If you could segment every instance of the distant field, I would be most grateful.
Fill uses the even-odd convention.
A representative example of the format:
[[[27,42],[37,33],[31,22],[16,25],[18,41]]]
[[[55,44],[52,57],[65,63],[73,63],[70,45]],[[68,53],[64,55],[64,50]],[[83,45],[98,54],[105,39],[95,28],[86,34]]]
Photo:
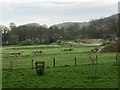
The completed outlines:
[[[3,47],[2,52],[3,56],[2,63],[2,72],[3,78],[2,76],[3,83],[2,81],[3,88],[52,88],[86,88],[93,88],[91,87],[100,88],[117,88],[118,80],[118,74],[116,61],[115,57],[116,53],[89,53],[91,49],[95,48],[95,47],[99,48],[103,48],[103,46],[83,46],[85,45],[79,46],[73,46],[73,51],[71,52],[64,51],[65,48],[70,48],[70,46],[47,45],[36,45],[34,46],[15,46]],[[36,73],[35,69],[32,68],[31,63],[32,59],[34,63],[38,61],[45,61],[45,73],[41,76],[37,76]],[[14,52],[21,52],[23,56],[23,57],[14,57],[9,56]],[[92,60],[96,60],[96,55],[98,55],[98,63],[100,63],[96,65],[92,65]],[[38,54],[38,55],[33,54],[33,51],[40,51],[40,49],[43,53],[42,54]],[[56,67],[53,67],[53,61],[54,57],[56,60]],[[77,57],[77,66],[75,66],[75,63],[74,58]],[[12,66],[13,70],[9,70],[11,69],[11,60],[12,62]],[[35,68],[35,63],[33,67]]]

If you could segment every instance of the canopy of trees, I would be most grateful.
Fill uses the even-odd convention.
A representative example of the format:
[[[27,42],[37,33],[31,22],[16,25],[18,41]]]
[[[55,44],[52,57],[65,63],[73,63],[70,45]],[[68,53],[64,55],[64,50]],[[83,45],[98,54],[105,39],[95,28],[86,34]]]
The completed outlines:
[[[9,28],[1,26],[0,27],[0,28],[2,32],[2,44],[5,45],[22,45],[39,44],[49,44],[53,42],[55,42],[60,39],[65,40],[84,39],[82,38],[93,39],[100,39],[98,38],[108,39],[114,36],[116,36],[117,30],[117,25],[118,25],[116,21],[116,16],[117,15],[113,16],[96,20],[93,20],[89,22],[91,24],[87,27],[83,27],[81,28],[76,24],[71,26],[67,28],[62,27],[60,29],[56,26],[55,25],[48,28],[44,26],[42,26],[36,23],[28,24],[17,26],[13,23],[10,23],[10,24]],[[62,39],[61,37],[62,35]]]

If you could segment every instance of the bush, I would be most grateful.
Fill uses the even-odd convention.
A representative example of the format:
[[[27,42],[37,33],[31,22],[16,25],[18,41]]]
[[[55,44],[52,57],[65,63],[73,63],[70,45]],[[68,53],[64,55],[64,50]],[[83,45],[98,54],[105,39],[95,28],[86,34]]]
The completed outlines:
[[[34,43],[30,41],[26,40],[28,41],[22,41],[17,44],[24,46],[25,45],[33,45]]]

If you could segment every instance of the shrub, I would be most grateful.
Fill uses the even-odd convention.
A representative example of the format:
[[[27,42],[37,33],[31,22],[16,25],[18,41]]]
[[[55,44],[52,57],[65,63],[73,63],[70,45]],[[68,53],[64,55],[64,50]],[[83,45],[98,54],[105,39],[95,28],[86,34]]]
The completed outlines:
[[[28,40],[26,41],[22,41],[17,44],[24,46],[25,45],[33,45],[34,43]]]

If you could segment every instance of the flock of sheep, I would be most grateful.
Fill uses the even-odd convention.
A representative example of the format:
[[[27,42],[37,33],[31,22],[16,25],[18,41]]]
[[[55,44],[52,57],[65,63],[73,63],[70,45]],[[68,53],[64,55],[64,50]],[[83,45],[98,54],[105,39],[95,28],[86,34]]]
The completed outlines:
[[[12,52],[12,54],[11,52],[9,56],[12,57],[23,57],[23,52]],[[33,50],[32,55],[38,55],[43,54],[43,51],[39,50],[41,51],[34,51]],[[72,52],[73,50],[73,48],[66,48],[62,50],[65,52]],[[90,51],[92,52],[97,52],[101,51],[97,48],[95,48]]]

